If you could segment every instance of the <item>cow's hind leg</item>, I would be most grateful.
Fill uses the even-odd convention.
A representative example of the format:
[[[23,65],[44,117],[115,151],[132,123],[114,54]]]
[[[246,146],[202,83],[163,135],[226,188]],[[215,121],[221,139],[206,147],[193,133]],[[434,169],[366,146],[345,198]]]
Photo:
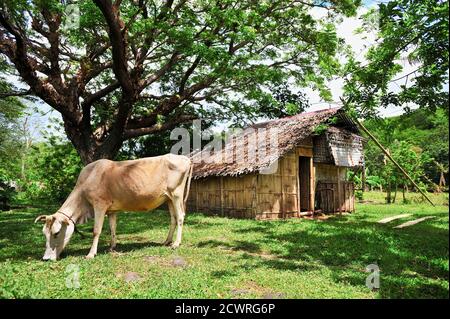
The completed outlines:
[[[182,230],[184,221],[185,213],[183,201],[182,196],[175,196],[173,202],[177,227],[177,231],[176,238],[175,242],[171,245],[172,248],[176,248],[180,245],[182,237]]]
[[[110,228],[111,238],[110,251],[114,251],[114,250],[116,247],[116,233],[117,217],[117,213],[112,213],[108,215],[109,224]]]
[[[105,210],[96,208],[94,209],[95,213],[95,217],[93,235],[93,241],[89,254],[85,257],[89,259],[94,258],[97,253],[97,249],[99,238],[100,235],[102,230],[105,214]]]
[[[169,209],[171,221],[170,224],[169,232],[167,238],[163,244],[163,245],[167,246],[172,244],[173,240],[173,237],[177,222],[176,223],[175,209],[173,204],[171,200],[168,200],[167,204]]]

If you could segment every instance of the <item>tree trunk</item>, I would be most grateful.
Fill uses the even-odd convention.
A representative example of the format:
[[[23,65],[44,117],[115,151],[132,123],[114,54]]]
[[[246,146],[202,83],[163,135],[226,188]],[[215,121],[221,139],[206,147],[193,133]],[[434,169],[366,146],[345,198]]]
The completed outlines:
[[[398,189],[398,185],[396,183],[395,185],[394,196],[392,202],[393,203],[395,203]]]
[[[365,167],[363,167],[361,174],[361,179],[362,187],[361,187],[362,189],[363,195],[366,190],[366,176]]]
[[[386,200],[387,204],[390,204],[392,202],[391,191],[391,186],[390,182],[387,186],[386,190],[387,194]]]
[[[405,185],[404,184],[402,193],[403,197],[403,203],[406,203],[406,194],[407,186]]]
[[[443,171],[440,172],[439,187],[441,188],[446,186],[446,183],[444,173]]]
[[[76,149],[84,165],[86,165],[97,160],[102,159],[114,159],[118,153],[123,143],[124,142],[120,140],[116,140],[112,145],[107,145],[103,143],[95,147],[84,147],[84,145],[76,147]]]
[[[79,127],[70,126],[69,122],[65,121],[65,130],[69,139],[79,155],[84,165],[86,165],[100,159],[114,159],[118,153],[123,143],[121,136],[109,136],[102,140],[96,139],[90,131],[80,131]]]

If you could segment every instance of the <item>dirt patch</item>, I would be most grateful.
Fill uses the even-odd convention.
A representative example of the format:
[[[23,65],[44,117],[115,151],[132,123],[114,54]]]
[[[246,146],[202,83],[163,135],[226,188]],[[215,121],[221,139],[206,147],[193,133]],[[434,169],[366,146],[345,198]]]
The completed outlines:
[[[153,264],[158,263],[158,262],[161,258],[158,256],[146,256],[142,259],[148,263],[149,263]]]
[[[245,298],[246,296],[253,295],[259,296],[260,298],[267,299],[284,299],[285,295],[280,292],[275,292],[270,289],[264,287],[252,280],[243,283],[240,288],[234,288],[230,291],[233,298]]]
[[[272,292],[268,293],[262,296],[263,299],[284,299],[286,298],[284,294],[280,292]]]
[[[158,256],[144,256],[143,259],[146,263],[160,266],[165,267],[170,267],[183,268],[188,267],[188,263],[183,257],[179,256],[175,256],[171,258],[165,258]]]
[[[124,255],[125,253],[114,250],[115,251],[110,251],[109,254],[110,254],[114,257],[118,257]]]
[[[280,259],[278,256],[270,254],[271,253],[262,252],[256,253],[258,252],[251,252],[234,247],[230,246],[220,245],[216,247],[221,250],[223,250],[229,252],[238,252],[243,253],[250,256],[254,257],[258,257],[266,259],[271,259],[269,260],[276,259]]]
[[[138,273],[134,272],[128,272],[124,274],[122,274],[120,273],[115,275],[119,278],[121,278],[127,283],[140,281],[142,278]]]
[[[231,289],[231,294],[233,297],[234,298],[245,297],[247,295],[251,294],[251,291],[246,289]]]

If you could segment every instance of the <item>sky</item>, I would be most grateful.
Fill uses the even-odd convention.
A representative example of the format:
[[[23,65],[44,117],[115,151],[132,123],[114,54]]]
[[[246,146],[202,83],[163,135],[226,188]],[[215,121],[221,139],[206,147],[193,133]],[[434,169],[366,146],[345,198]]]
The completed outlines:
[[[364,65],[365,59],[365,55],[370,47],[374,44],[376,37],[376,32],[368,33],[364,32],[359,34],[355,32],[361,25],[360,16],[368,12],[369,9],[378,5],[379,3],[388,1],[363,1],[363,6],[359,8],[357,16],[343,19],[342,23],[337,26],[337,36],[343,38],[347,44],[350,44],[356,59]],[[335,106],[339,102],[343,92],[342,88],[344,83],[343,78],[337,78],[327,83],[332,93],[334,103],[323,102],[318,93],[312,90],[307,90],[307,95],[309,99],[311,107],[306,111],[312,111]],[[390,106],[386,108],[379,108],[379,112],[382,117],[389,117],[399,115],[404,112],[402,107]],[[410,65],[406,58],[399,61],[403,68],[402,72],[398,74],[396,78],[399,78],[417,69],[417,65]],[[321,9],[315,9],[312,16],[319,18],[326,13]],[[399,91],[399,83],[390,83],[390,89],[394,92]],[[417,106],[411,105],[412,110]]]
[[[372,7],[383,1],[365,0],[356,17],[346,18],[337,26],[337,35],[345,39],[346,43],[351,45],[352,50],[359,61],[364,62],[365,54],[370,46],[373,45],[376,36],[375,32],[356,34],[355,30],[361,26],[360,15],[365,13]],[[337,78],[329,81],[328,86],[330,88],[333,98],[334,103],[325,102],[321,99],[318,93],[308,88],[300,90],[305,93],[309,100],[311,106],[305,111],[312,111],[336,106],[340,100],[339,98],[342,94],[343,79]],[[43,102],[34,104],[44,115],[34,112],[30,112],[30,118],[33,134],[35,139],[43,138],[40,131],[47,128],[50,123],[49,120],[51,117],[60,119],[59,113],[53,110]],[[379,112],[382,117],[389,117],[399,115],[403,113],[402,107],[391,106],[386,108],[380,108]],[[417,65],[410,65],[406,58],[399,61],[403,66],[403,71],[397,75],[397,79],[417,68]],[[325,10],[317,8],[313,10],[312,15],[318,19],[326,13]],[[392,82],[390,87],[394,92],[399,89],[400,83]],[[225,129],[227,125],[221,124],[215,129],[220,130]],[[444,89],[448,91],[448,83]],[[63,132],[55,132],[56,134],[60,133],[63,137]],[[416,108],[412,104],[410,108]],[[29,103],[30,106],[34,106]]]

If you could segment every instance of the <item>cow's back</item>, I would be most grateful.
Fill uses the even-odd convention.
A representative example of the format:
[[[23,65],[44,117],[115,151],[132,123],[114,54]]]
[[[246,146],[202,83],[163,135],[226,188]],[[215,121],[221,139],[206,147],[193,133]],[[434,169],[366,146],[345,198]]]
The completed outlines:
[[[187,157],[170,154],[162,156],[145,158],[118,162],[107,160],[100,160],[86,166],[86,171],[80,174],[79,181],[87,200],[94,206],[100,204],[106,206],[109,211],[127,210],[134,211],[145,211],[153,209],[159,206],[167,200],[168,195],[182,182],[184,177],[190,166],[190,161]]]

